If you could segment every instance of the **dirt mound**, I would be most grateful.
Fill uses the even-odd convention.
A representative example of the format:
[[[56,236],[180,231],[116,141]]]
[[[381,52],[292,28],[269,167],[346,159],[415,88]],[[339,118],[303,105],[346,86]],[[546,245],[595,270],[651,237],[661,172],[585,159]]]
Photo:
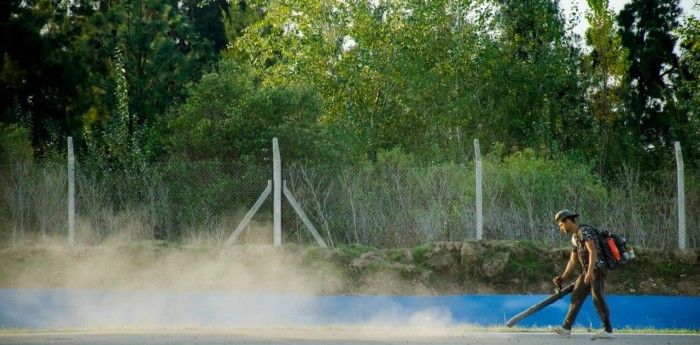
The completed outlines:
[[[552,292],[551,278],[562,272],[569,256],[569,248],[543,248],[528,242],[499,241],[434,242],[414,248],[385,249],[357,246],[329,248],[286,246],[279,248],[267,246],[237,246],[226,248],[169,246],[163,243],[144,243],[121,246],[89,247],[10,247],[0,250],[0,288],[60,288],[202,290],[218,290],[292,292],[319,294],[380,294],[403,295],[484,294],[538,294]],[[700,296],[700,267],[697,250],[669,251],[635,248],[638,259],[613,272],[609,279],[608,290],[609,294],[636,294]]]

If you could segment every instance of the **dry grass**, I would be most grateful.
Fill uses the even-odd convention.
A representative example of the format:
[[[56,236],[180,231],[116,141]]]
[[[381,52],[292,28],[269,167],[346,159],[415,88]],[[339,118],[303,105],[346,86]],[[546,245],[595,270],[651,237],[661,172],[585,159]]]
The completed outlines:
[[[470,169],[450,164],[424,167],[385,164],[375,166],[328,168],[297,166],[284,171],[288,186],[328,245],[357,244],[386,248],[415,246],[434,241],[460,241],[476,239],[474,171]],[[551,215],[561,208],[574,209],[582,215],[581,222],[622,234],[634,245],[650,248],[668,249],[677,248],[677,216],[675,196],[675,175],[658,173],[653,184],[632,171],[624,169],[616,184],[607,187],[587,174],[541,165],[526,161],[486,164],[484,180],[484,240],[526,240],[556,246],[566,245],[567,239],[558,232]],[[148,240],[164,240],[173,244],[222,245],[264,189],[253,183],[241,184],[241,179],[249,175],[244,168],[232,176],[203,174],[207,179],[167,180],[160,175],[133,179],[133,185],[117,176],[110,180],[80,173],[78,182],[76,240],[79,245],[97,245]],[[36,165],[40,168],[5,167],[0,180],[0,240],[19,244],[36,239],[67,236],[67,214],[64,166]],[[692,174],[686,177],[687,243],[690,248],[700,247],[700,213],[689,211],[700,208],[700,184]],[[271,244],[271,200],[267,200],[241,238],[242,243]],[[303,224],[284,199],[283,204],[284,242],[303,245],[314,242]],[[187,185],[187,193],[178,190]],[[217,166],[216,172],[227,169]]]

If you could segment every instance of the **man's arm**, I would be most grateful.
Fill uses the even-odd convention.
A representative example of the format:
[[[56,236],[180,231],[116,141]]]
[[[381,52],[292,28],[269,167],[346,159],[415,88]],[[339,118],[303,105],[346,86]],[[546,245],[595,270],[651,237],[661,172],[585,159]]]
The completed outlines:
[[[593,240],[585,240],[585,244],[589,252],[589,262],[584,280],[585,284],[589,285],[593,279],[593,274],[597,261],[597,250]]]
[[[568,280],[568,279],[573,273],[577,265],[578,261],[578,257],[576,252],[572,250],[570,257],[570,258],[566,266],[564,273],[560,276],[555,277],[553,281],[555,285],[560,286],[561,286],[564,281]]]
[[[572,251],[568,262],[565,270],[561,277],[565,280],[567,280],[572,275],[577,265],[578,261],[578,257],[576,252]]]

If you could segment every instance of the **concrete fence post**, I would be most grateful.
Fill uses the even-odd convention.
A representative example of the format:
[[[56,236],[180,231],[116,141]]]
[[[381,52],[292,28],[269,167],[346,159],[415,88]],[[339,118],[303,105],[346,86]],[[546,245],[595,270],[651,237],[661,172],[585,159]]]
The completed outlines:
[[[675,149],[677,164],[677,193],[678,215],[678,249],[686,249],[686,225],[685,202],[684,173],[684,166],[680,142],[675,142]]]
[[[279,147],[277,138],[273,138],[273,211],[274,233],[274,246],[279,247],[282,243],[281,239],[282,205],[281,207],[282,199],[282,186],[281,161]]]
[[[482,174],[482,164],[479,144],[479,140],[475,138],[474,143],[475,153],[476,167],[475,171],[476,175],[476,239],[480,241],[483,237],[483,209]]]
[[[67,203],[68,209],[68,242],[70,246],[74,246],[75,228],[75,160],[73,146],[73,140],[72,136],[67,138],[68,164],[68,199]]]

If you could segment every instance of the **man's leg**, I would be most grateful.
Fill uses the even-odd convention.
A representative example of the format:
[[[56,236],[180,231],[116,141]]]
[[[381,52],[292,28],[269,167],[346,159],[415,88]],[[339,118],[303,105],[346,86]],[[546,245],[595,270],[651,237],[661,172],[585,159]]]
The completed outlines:
[[[594,278],[591,291],[593,303],[606,332],[612,332],[612,328],[610,320],[610,312],[605,296],[605,285],[608,272],[607,268],[597,268],[594,272]]]
[[[570,301],[571,299],[569,310],[562,325],[563,329],[571,330],[576,320],[577,316],[591,289],[584,282],[584,276],[583,274],[578,277],[574,289],[571,294]]]

